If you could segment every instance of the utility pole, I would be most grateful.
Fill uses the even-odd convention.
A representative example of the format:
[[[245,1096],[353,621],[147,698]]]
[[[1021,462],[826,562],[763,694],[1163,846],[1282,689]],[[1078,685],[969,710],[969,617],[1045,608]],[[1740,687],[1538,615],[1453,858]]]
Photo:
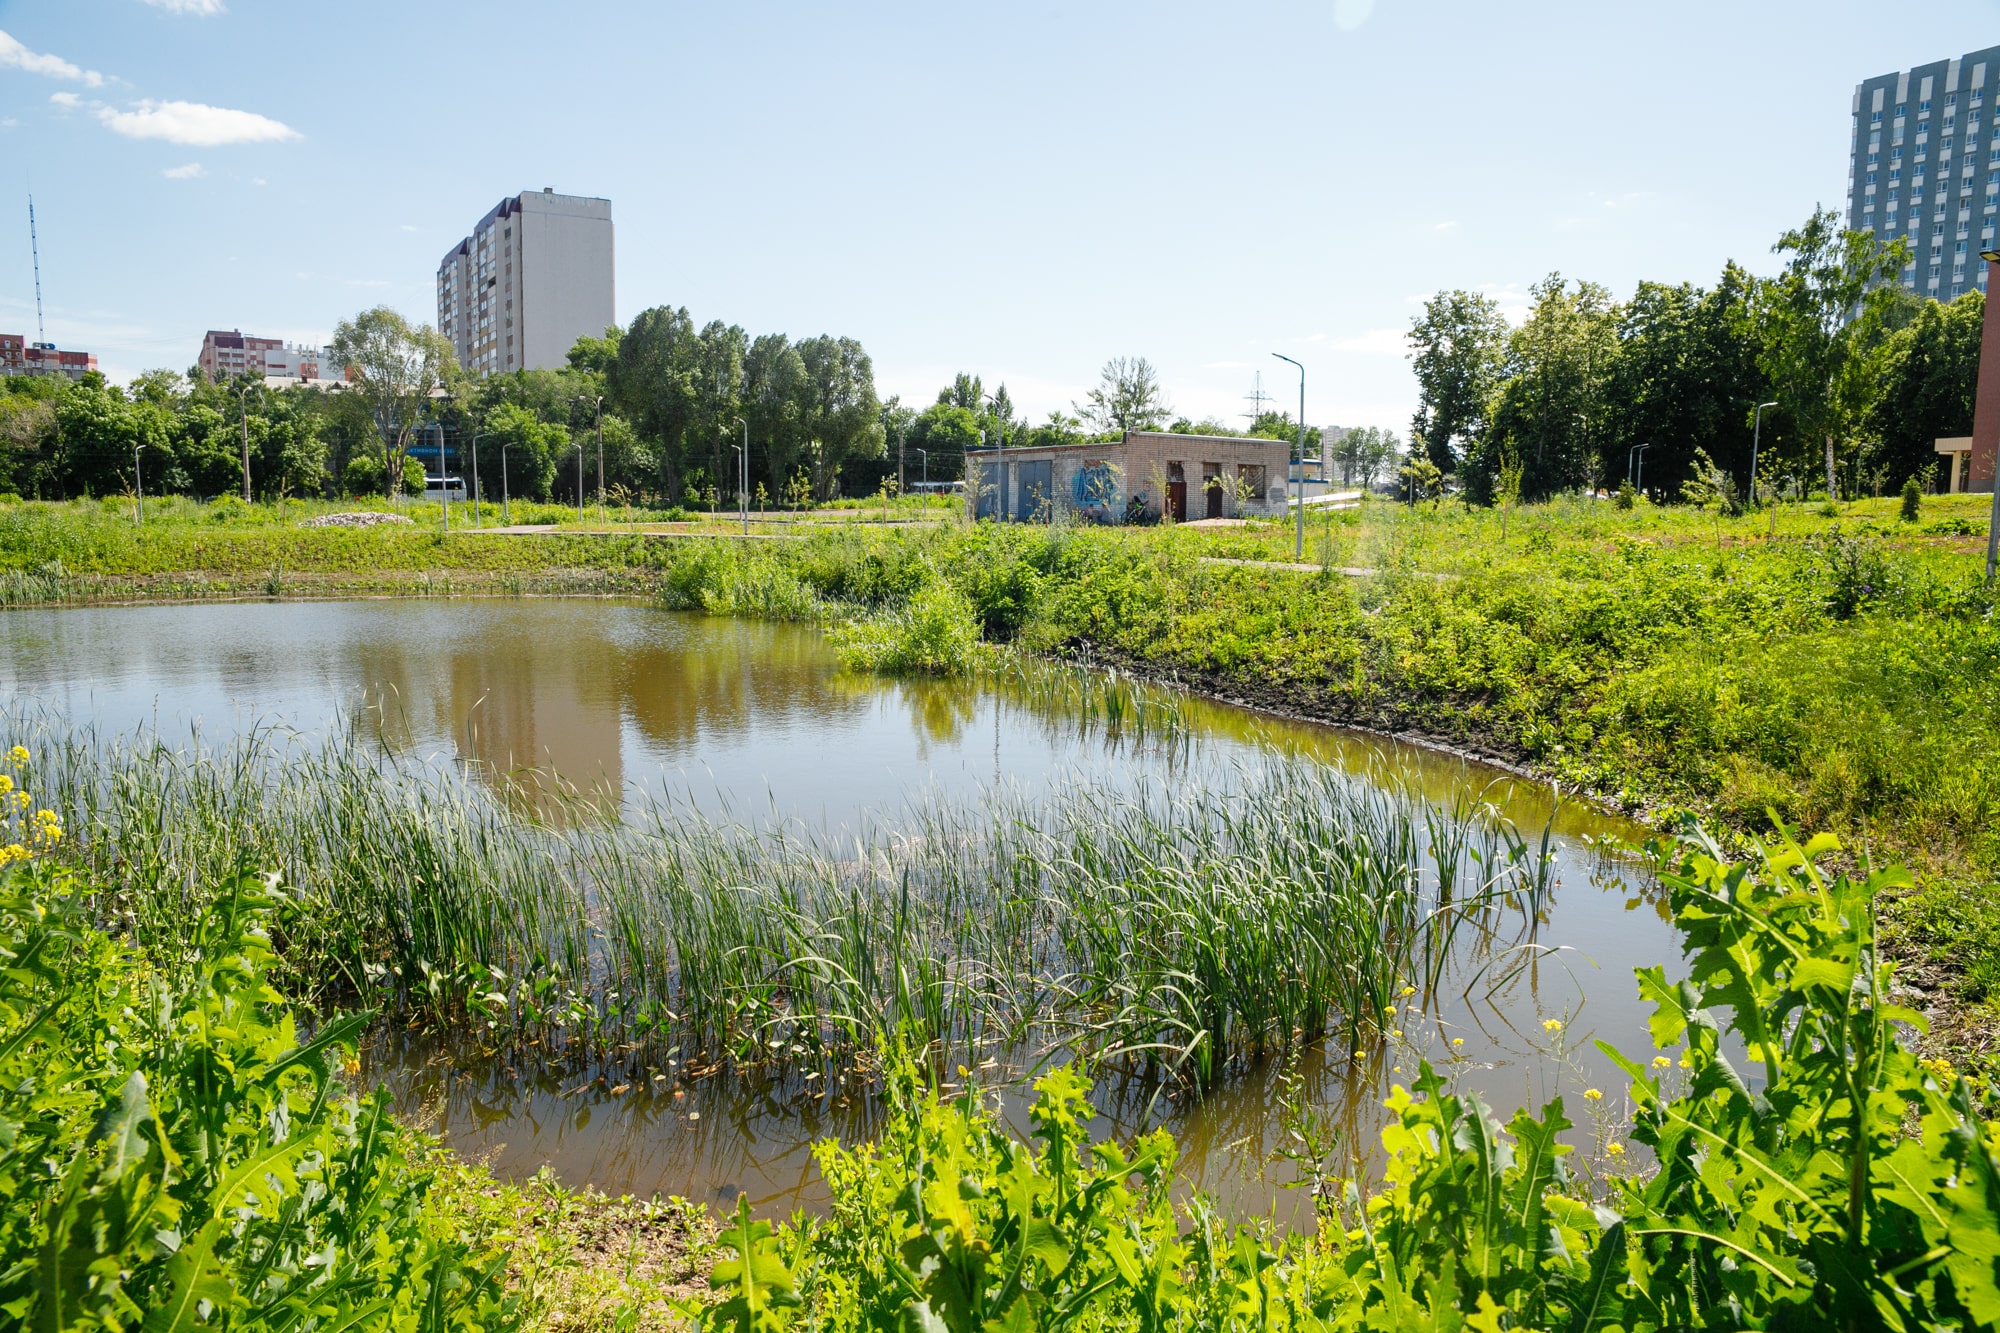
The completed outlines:
[[[477,444],[483,432],[476,431],[472,439],[471,446],[472,475],[473,479],[471,498],[473,519],[472,525],[475,529],[479,526],[480,516],[480,506],[482,498],[478,479]]]
[[[506,441],[503,436],[501,446],[501,458],[503,470],[503,526],[511,526],[511,518],[507,477],[507,462]]]
[[[440,494],[443,529],[449,533],[449,496],[450,492],[448,471],[445,460],[445,444],[443,423],[441,417],[434,422],[438,440]]]
[[[140,469],[140,445],[135,442],[134,447],[134,478],[137,503],[135,514],[135,527],[143,524],[143,487]]]
[[[597,458],[597,500],[601,525],[604,521],[604,506],[605,484],[601,424],[601,407],[603,395],[596,395],[594,406],[594,429]]]
[[[578,517],[580,525],[585,521],[584,462],[583,450],[580,441],[576,446],[577,453]]]

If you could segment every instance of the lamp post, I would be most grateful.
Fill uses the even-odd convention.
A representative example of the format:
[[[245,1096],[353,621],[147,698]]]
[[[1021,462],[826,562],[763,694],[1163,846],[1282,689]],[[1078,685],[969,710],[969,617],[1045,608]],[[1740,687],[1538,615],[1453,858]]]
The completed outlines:
[[[503,526],[511,526],[511,516],[509,504],[506,440],[503,436],[501,444],[501,457],[503,472]]]
[[[1636,446],[1634,451],[1637,459],[1637,477],[1635,481],[1635,487],[1643,496],[1643,464],[1645,451],[1654,446],[1650,443],[1645,443]]]
[[[1757,492],[1757,467],[1761,428],[1761,416],[1764,409],[1779,405],[1774,401],[1756,405],[1753,423],[1753,449],[1751,461],[1749,494],[1751,507],[1755,508]]]
[[[747,536],[747,503],[748,499],[747,476],[748,448],[747,423],[740,417],[731,418],[741,427],[742,437],[741,443],[736,447],[739,454],[739,508],[743,535]]]
[[[470,446],[471,454],[473,482],[471,495],[472,505],[473,527],[478,528],[480,515],[481,494],[478,477],[477,444],[483,433],[476,430]]]
[[[605,488],[601,425],[601,408],[603,394],[595,395],[593,406],[594,414],[594,428],[597,468],[597,501],[599,510],[600,524],[604,521],[603,505]],[[577,401],[582,401],[581,395]]]
[[[440,495],[443,526],[445,531],[449,532],[449,478],[445,458],[445,446],[443,422],[440,416],[434,423],[438,441]]]
[[[140,468],[140,445],[135,442],[134,449],[134,476],[137,505],[135,513],[135,526],[143,525],[143,486]]]
[[[1996,568],[2000,568],[2000,449],[1996,449],[1992,495],[1993,499],[1990,516],[1986,566],[1986,577],[1989,584],[1995,580]],[[2000,250],[1981,251],[1981,258],[1988,263],[1988,280],[1989,300],[1996,285],[1994,279],[1996,269],[2000,269]]]
[[[241,436],[242,497],[246,503],[251,501],[250,458],[247,428],[247,391],[250,385],[246,377],[237,387],[240,408]]]
[[[922,478],[923,484],[927,486],[928,480],[928,450],[920,447],[916,450],[921,456]]]
[[[579,524],[583,523],[585,519],[585,503],[583,483],[583,466],[584,462],[582,446],[580,442],[576,445],[577,459],[578,510]]]
[[[1295,543],[1295,560],[1303,560],[1304,482],[1304,449],[1305,427],[1304,419],[1305,375],[1303,365],[1292,358],[1273,352],[1274,356],[1295,366],[1299,372],[1299,415],[1297,425],[1298,478],[1297,489],[1297,519]]]

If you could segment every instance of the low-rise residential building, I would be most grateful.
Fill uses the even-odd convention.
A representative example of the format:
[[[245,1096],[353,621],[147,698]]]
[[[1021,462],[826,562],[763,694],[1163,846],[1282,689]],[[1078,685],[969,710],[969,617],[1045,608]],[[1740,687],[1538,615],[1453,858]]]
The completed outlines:
[[[332,349],[286,343],[282,340],[245,335],[239,330],[208,330],[196,364],[213,382],[229,381],[244,375],[261,375],[267,380],[312,382],[320,380],[332,364]]]
[[[1262,437],[1205,436],[1130,430],[1119,441],[1057,446],[967,451],[968,486],[976,486],[976,515],[1019,521],[1046,521],[1061,515],[1094,522],[1153,521],[1168,513],[1177,521],[1283,514],[1290,445]]]
[[[51,343],[31,343],[20,334],[0,334],[0,377],[26,376],[63,377],[77,382],[87,373],[97,370],[97,357],[92,353],[60,349]]]

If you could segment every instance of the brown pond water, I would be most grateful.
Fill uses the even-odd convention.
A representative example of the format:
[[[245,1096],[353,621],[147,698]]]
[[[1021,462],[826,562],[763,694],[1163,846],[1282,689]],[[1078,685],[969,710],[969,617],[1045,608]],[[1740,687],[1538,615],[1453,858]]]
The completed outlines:
[[[1375,1141],[1388,1084],[1408,1079],[1420,1049],[1448,1062],[1501,1113],[1563,1090],[1586,1153],[1598,1134],[1577,1092],[1596,1085],[1613,1108],[1625,1081],[1590,1045],[1599,1037],[1641,1059],[1651,1054],[1631,969],[1678,959],[1678,941],[1645,877],[1610,848],[1640,829],[1492,769],[1369,735],[1276,719],[1142,685],[1119,690],[1123,726],[1086,704],[1062,671],[987,683],[888,680],[842,673],[816,630],[668,613],[645,605],[595,600],[297,602],[10,612],[0,619],[0,690],[108,732],[198,727],[210,741],[251,726],[357,730],[391,751],[452,760],[492,784],[526,816],[612,816],[639,792],[684,798],[715,817],[850,826],[930,797],[972,802],[1002,783],[1030,793],[1065,783],[1227,782],[1246,765],[1286,752],[1445,801],[1476,793],[1534,839],[1549,830],[1555,887],[1535,913],[1504,923],[1490,949],[1473,949],[1429,1015],[1409,1015],[1407,1046],[1368,1053],[1310,1051],[1290,1066],[1274,1059],[1201,1096],[1115,1071],[1098,1076],[1099,1131],[1125,1134],[1163,1124],[1181,1140],[1184,1178],[1237,1211],[1294,1210],[1300,1196],[1276,1189],[1291,1173],[1267,1161],[1282,1139],[1280,1104],[1288,1097],[1325,1109],[1364,1153]],[[481,1056],[429,1034],[382,1034],[367,1051],[367,1074],[386,1082],[405,1113],[429,1116],[457,1147],[514,1176],[547,1167],[568,1184],[725,1202],[743,1191],[761,1208],[815,1207],[822,1200],[810,1148],[821,1137],[866,1138],[881,1112],[861,1078],[687,1074],[678,1064],[602,1072]],[[986,1075],[1010,1120],[1025,1126],[1028,1097],[1016,1080],[1031,1053],[1007,1051]]]

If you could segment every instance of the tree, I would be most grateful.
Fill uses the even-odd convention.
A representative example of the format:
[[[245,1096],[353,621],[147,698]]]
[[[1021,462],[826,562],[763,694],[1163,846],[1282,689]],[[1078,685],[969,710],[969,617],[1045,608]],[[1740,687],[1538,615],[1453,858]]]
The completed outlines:
[[[1822,207],[1800,228],[1786,232],[1772,249],[1789,257],[1780,276],[1758,283],[1752,308],[1760,343],[1758,362],[1772,385],[1772,394],[1800,440],[1823,442],[1828,497],[1838,496],[1837,450],[1848,445],[1866,410],[1872,384],[1867,372],[1869,353],[1881,340],[1898,301],[1893,282],[1909,251],[1901,237],[1884,244],[1870,232],[1843,230],[1838,214]]]
[[[529,408],[512,403],[502,403],[486,414],[476,447],[483,490],[491,494],[503,494],[509,497],[549,500],[561,456],[570,448],[570,437],[565,425],[546,421]],[[607,452],[611,449],[613,434],[607,433]]]
[[[1490,502],[1500,460],[1511,450],[1518,455],[1522,470],[1520,498],[1536,500],[1592,482],[1600,466],[1599,438],[1604,428],[1606,393],[1618,349],[1617,330],[1618,311],[1605,287],[1581,280],[1573,288],[1556,272],[1530,288],[1535,303],[1526,322],[1508,337],[1506,368],[1509,376],[1495,398],[1487,428],[1463,461],[1462,472],[1468,494],[1478,502]]]
[[[452,345],[436,329],[410,323],[387,306],[378,306],[336,326],[333,343],[334,362],[350,372],[348,392],[364,405],[383,443],[387,473],[393,487],[400,484],[405,460],[418,428],[433,412],[433,395],[453,384],[459,376]]]
[[[1605,427],[1599,444],[1606,474],[1618,479],[1634,445],[1647,444],[1645,475],[1658,481],[1663,495],[1675,494],[1675,482],[1693,475],[1696,451],[1703,449],[1738,480],[1739,494],[1748,488],[1754,404],[1768,397],[1748,316],[1748,301],[1755,279],[1731,262],[1713,289],[1641,281],[1631,301],[1621,309],[1618,325],[1619,352],[1614,361],[1604,405]],[[1766,438],[1771,434],[1772,418],[1766,417]]]
[[[1927,300],[1912,322],[1889,336],[1876,351],[1870,371],[1877,391],[1866,421],[1874,443],[1866,465],[1880,472],[1887,487],[1893,487],[1936,466],[1935,439],[1971,434],[1986,296],[1974,290],[1945,305]]]
[[[1121,436],[1128,431],[1157,430],[1171,415],[1171,409],[1159,384],[1155,370],[1147,359],[1118,357],[1106,362],[1101,372],[1100,384],[1088,392],[1084,404],[1072,404],[1078,416],[1102,435]]]
[[[622,332],[616,325],[607,327],[602,337],[580,336],[566,354],[570,369],[606,376],[617,358]]]
[[[800,418],[801,434],[810,447],[812,480],[818,499],[834,498],[840,471],[851,460],[883,458],[886,443],[879,417],[879,408],[872,377],[872,362],[856,339],[823,334],[797,343],[798,357],[805,370],[806,406]]]
[[[1456,472],[1461,452],[1454,444],[1471,441],[1483,428],[1487,407],[1501,371],[1509,328],[1493,298],[1472,291],[1441,291],[1427,302],[1422,315],[1413,320],[1409,336],[1413,369],[1419,386],[1420,404],[1412,422],[1412,442],[1424,448],[1441,472]]]
[[[1403,445],[1392,430],[1371,426],[1347,429],[1334,444],[1334,460],[1341,469],[1343,484],[1351,484],[1358,479],[1364,487],[1371,488],[1390,460],[1402,452]]]

